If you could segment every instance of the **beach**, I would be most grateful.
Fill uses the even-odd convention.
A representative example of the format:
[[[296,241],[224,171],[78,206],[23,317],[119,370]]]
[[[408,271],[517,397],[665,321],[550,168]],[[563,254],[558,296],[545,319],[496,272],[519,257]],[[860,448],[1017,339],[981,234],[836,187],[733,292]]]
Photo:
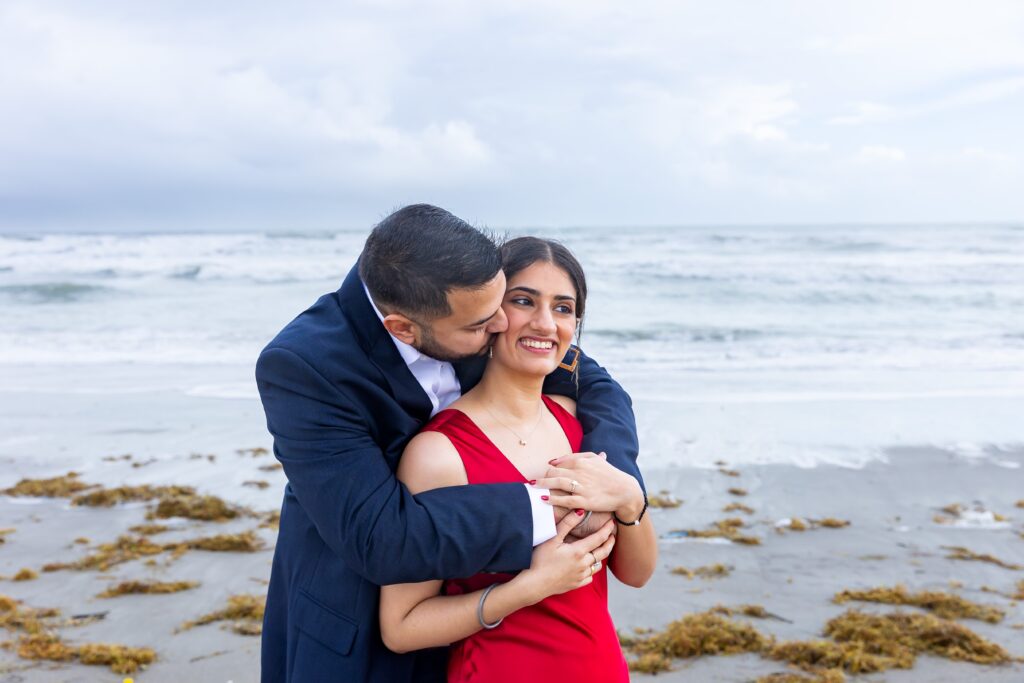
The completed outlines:
[[[611,582],[610,608],[632,660],[657,648],[662,631],[683,617],[736,625],[745,635],[744,654],[669,656],[658,680],[745,681],[792,669],[770,654],[783,641],[825,640],[828,622],[856,609],[868,614],[934,615],[936,601],[919,601],[923,590],[972,602],[989,620],[944,611],[943,629],[967,628],[1014,658],[1024,657],[1024,568],[1024,426],[1024,231],[1015,226],[785,227],[604,230],[567,227],[548,231],[577,250],[592,283],[582,346],[610,371],[633,397],[647,491],[672,505],[650,510],[660,536],[658,570],[639,591]],[[0,596],[1,639],[17,644],[34,625],[60,638],[47,642],[66,662],[19,658],[16,645],[0,650],[0,681],[251,681],[259,676],[259,643],[255,616],[269,573],[285,476],[275,463],[252,373],[256,355],[276,331],[323,293],[335,290],[357,254],[365,233],[0,237],[0,491]],[[910,648],[898,668],[848,677],[855,681],[1024,680],[1022,663],[978,664]],[[83,661],[98,654],[82,645],[105,643],[152,650],[133,653],[152,662],[131,674]],[[97,597],[131,580],[174,592]],[[869,590],[933,608],[863,601]]]

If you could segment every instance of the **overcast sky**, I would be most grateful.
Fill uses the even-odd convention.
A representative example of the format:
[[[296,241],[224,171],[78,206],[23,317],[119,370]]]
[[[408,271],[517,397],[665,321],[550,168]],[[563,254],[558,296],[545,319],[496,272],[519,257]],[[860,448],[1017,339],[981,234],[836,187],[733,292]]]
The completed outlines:
[[[472,221],[498,226],[1024,220],[1024,2],[628,2],[523,0],[314,2],[3,0],[0,4],[0,230],[295,230],[368,226],[396,205],[419,201],[439,204]]]

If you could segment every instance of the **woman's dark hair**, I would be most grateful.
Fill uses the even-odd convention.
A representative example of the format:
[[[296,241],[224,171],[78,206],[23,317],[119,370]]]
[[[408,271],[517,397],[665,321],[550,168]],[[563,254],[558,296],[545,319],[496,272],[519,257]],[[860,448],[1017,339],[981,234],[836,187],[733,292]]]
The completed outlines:
[[[536,263],[541,262],[551,263],[561,269],[567,274],[575,289],[576,299],[576,316],[579,320],[577,331],[577,341],[580,338],[587,294],[587,286],[584,271],[579,262],[569,249],[559,242],[530,236],[510,239],[500,247],[502,266],[507,279],[511,280],[515,275]]]
[[[428,204],[417,204],[401,208],[385,218],[374,227],[367,240],[359,260],[359,274],[377,305],[385,314],[395,312],[432,318],[445,317],[451,313],[447,293],[453,289],[477,289],[491,281],[499,272],[502,262],[494,239],[445,210]]]

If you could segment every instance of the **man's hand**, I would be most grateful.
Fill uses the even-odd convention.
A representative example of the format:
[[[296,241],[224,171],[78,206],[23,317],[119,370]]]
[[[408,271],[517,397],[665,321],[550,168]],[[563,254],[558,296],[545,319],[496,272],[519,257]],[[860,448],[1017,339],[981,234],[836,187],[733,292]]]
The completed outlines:
[[[587,521],[574,526],[567,537],[565,542],[571,543],[578,539],[584,538],[592,534],[603,527],[604,524],[612,518],[610,512],[593,512]],[[554,508],[556,524],[566,517],[564,516],[574,511],[567,508],[557,507]],[[556,492],[560,494],[564,492]]]

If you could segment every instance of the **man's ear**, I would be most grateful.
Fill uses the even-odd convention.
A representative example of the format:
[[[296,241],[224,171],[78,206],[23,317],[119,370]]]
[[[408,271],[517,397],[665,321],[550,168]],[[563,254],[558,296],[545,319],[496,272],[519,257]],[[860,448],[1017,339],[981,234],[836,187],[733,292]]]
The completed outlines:
[[[392,313],[384,317],[383,323],[388,332],[401,341],[410,345],[415,345],[419,331],[417,323],[398,313]]]

